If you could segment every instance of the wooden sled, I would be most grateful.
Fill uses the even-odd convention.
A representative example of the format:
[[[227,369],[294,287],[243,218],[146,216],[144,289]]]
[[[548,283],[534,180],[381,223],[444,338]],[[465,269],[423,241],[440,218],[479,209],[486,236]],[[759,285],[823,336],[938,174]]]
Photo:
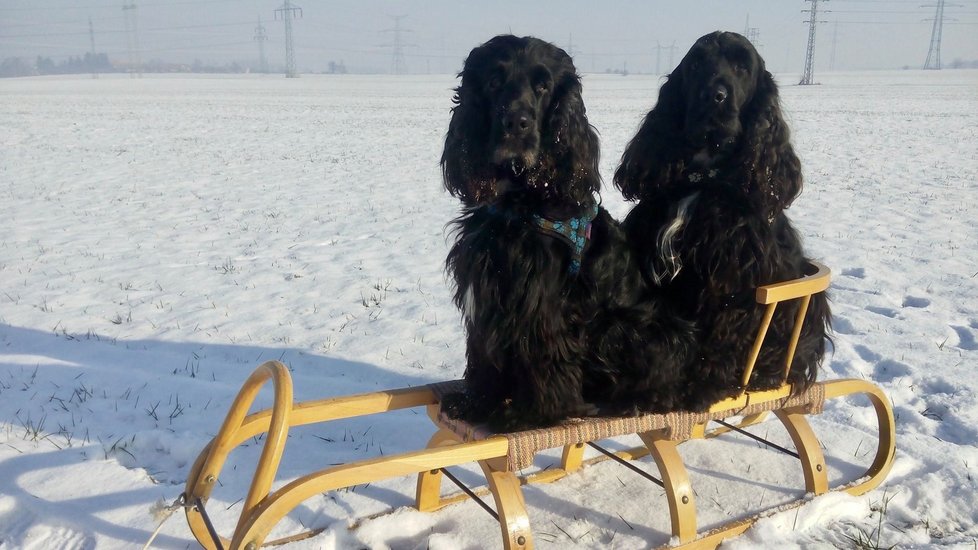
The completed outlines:
[[[682,548],[714,548],[724,539],[742,533],[769,509],[702,534],[698,532],[693,489],[676,447],[685,440],[712,437],[758,423],[771,412],[784,424],[797,452],[781,448],[798,459],[807,492],[817,495],[833,490],[858,495],[877,487],[891,470],[895,450],[895,426],[890,402],[878,387],[864,380],[834,380],[817,383],[804,393],[792,396],[788,384],[774,390],[749,392],[718,402],[705,413],[678,412],[621,418],[592,418],[566,422],[556,427],[504,434],[490,434],[475,426],[448,419],[440,414],[440,397],[461,388],[462,381],[449,382],[293,404],[292,383],[286,366],[273,360],[260,365],[245,382],[216,437],[204,448],[190,471],[182,499],[190,528],[202,547],[252,550],[311,537],[321,531],[309,531],[273,541],[265,540],[277,522],[305,500],[322,493],[394,477],[418,474],[415,506],[421,511],[432,511],[472,497],[500,521],[503,549],[532,549],[533,537],[521,488],[524,484],[554,482],[587,464],[611,458],[624,463],[651,455],[662,477],[656,481],[665,489],[671,520],[671,532]],[[424,406],[438,428],[424,449],[348,463],[304,475],[270,493],[290,427]],[[830,488],[821,446],[805,416],[821,412],[825,400],[860,394],[867,396],[878,419],[878,444],[874,460],[867,470],[852,481]],[[204,508],[230,451],[243,442],[262,433],[268,434],[240,516],[230,539],[219,536]],[[827,289],[831,273],[823,265],[813,264],[811,276],[758,288],[756,300],[767,308],[748,361],[742,387],[745,387],[777,304],[787,300],[801,300],[793,335],[786,357],[787,372],[811,295]],[[463,493],[441,496],[442,477],[458,482],[445,468],[474,462],[480,465],[488,482],[486,490],[495,500],[495,512],[472,491],[461,485]],[[518,475],[541,450],[563,447],[560,466],[526,476]],[[612,453],[595,445],[597,440],[638,433],[645,446]],[[274,389],[274,407],[248,415],[248,410],[261,387],[271,379]],[[593,445],[605,454],[584,462],[584,446]],[[710,421],[722,422],[722,428],[707,430]],[[779,511],[805,502],[801,498],[792,505],[776,507]],[[738,424],[725,423],[731,416],[741,419]]]

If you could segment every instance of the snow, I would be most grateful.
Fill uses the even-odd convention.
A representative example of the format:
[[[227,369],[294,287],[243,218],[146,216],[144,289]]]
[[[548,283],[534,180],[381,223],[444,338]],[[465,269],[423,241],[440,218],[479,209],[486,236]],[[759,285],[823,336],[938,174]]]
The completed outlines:
[[[460,378],[464,365],[463,330],[442,268],[449,241],[445,228],[459,204],[442,190],[438,163],[455,81],[452,76],[154,77],[0,79],[0,534],[0,548],[126,548],[144,544],[156,526],[150,507],[177,497],[197,452],[213,437],[237,389],[256,365],[277,358],[291,367],[299,401]],[[973,547],[978,536],[978,209],[978,71],[902,72],[820,74],[821,86],[794,86],[797,75],[781,75],[783,104],[806,175],[806,190],[789,211],[811,254],[833,268],[834,348],[821,378],[866,378],[880,385],[893,402],[898,434],[895,466],[883,486],[861,497],[830,493],[762,520],[728,548],[850,546],[860,540],[904,547]],[[309,499],[278,526],[273,537],[316,527],[327,531],[291,548],[496,548],[499,544],[498,525],[471,501],[430,514],[411,510],[415,479],[398,478]],[[669,542],[669,519],[662,490],[607,461],[553,484],[524,488],[537,545],[543,548],[644,548]],[[683,444],[704,529],[804,495],[796,462],[737,436]],[[293,429],[276,485],[339,462],[419,449],[434,430],[421,409]],[[654,100],[657,77],[587,75],[584,80],[589,117],[602,136],[603,203],[620,218],[629,208],[609,183],[620,154]],[[832,401],[812,423],[824,442],[832,483],[856,474],[872,460],[876,421],[863,399]],[[230,533],[261,448],[251,441],[231,456],[208,508],[221,533]],[[179,514],[164,524],[156,548],[196,546]],[[774,422],[754,430],[784,444],[789,438]],[[483,483],[476,467],[456,471],[470,485]],[[542,468],[560,460],[554,451],[537,458]],[[636,446],[639,440],[623,438],[608,447]]]

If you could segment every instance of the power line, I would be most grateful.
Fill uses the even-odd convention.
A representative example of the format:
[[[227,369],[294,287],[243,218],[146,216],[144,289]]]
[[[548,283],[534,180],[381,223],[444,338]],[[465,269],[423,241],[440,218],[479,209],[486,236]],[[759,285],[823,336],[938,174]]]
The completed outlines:
[[[0,7],[0,11],[42,11],[87,10],[111,9],[111,6],[104,5],[92,5],[50,6],[12,7]],[[237,2],[240,0],[186,0],[182,1],[170,1],[154,3],[144,3],[142,7],[167,7],[175,5],[193,5]]]
[[[142,31],[146,32],[169,31],[196,29],[209,29],[214,28],[250,25],[253,23],[247,22],[240,23],[215,24],[201,25],[192,25],[165,27],[155,27],[143,28]],[[80,31],[44,33],[21,34],[13,35],[0,35],[0,38],[32,38],[39,37],[84,35],[88,34],[88,30]],[[107,30],[100,32],[107,33],[123,33],[127,30]]]

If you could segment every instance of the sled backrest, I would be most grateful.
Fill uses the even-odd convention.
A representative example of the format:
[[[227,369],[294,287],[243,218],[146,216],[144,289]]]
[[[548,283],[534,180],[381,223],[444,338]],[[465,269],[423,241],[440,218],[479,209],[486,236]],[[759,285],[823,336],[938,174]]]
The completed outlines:
[[[782,383],[786,381],[789,373],[810,301],[812,295],[826,290],[830,284],[831,272],[825,265],[814,261],[809,262],[806,276],[788,281],[757,287],[755,299],[758,304],[766,306],[765,314],[758,329],[756,337],[746,362],[746,367],[741,381],[742,393],[746,391],[754,367],[776,309],[779,303],[792,300],[800,300],[800,305],[795,318],[791,336],[785,358]]]

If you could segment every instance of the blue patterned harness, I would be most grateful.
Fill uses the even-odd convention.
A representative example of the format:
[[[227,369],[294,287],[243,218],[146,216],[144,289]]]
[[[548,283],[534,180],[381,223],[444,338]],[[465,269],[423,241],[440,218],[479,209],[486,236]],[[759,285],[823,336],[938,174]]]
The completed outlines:
[[[580,216],[564,220],[551,220],[539,215],[535,215],[531,218],[541,232],[564,241],[570,246],[572,254],[568,270],[572,275],[576,275],[580,272],[584,250],[591,234],[591,226],[599,211],[599,206],[595,204]],[[492,204],[487,211],[492,214],[506,214]]]
[[[592,222],[597,215],[599,206],[595,205],[581,216],[564,220],[550,220],[536,214],[533,219],[541,231],[556,237],[562,239],[570,245],[572,252],[572,256],[568,271],[575,276],[580,272],[584,248],[590,238]]]

